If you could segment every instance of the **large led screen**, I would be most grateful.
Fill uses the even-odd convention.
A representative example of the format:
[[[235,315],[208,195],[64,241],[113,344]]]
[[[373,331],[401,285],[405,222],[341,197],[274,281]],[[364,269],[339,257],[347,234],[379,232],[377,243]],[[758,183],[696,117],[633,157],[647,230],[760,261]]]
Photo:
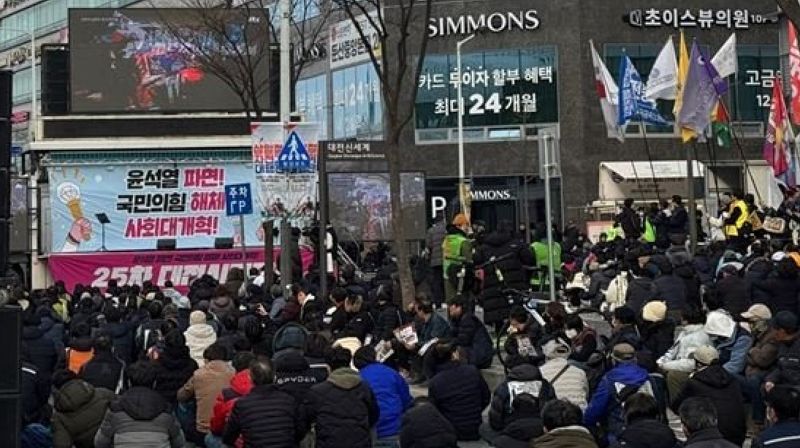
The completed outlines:
[[[70,9],[71,107],[72,113],[116,113],[225,111],[236,112],[245,110],[241,92],[250,104],[255,96],[262,111],[267,106],[269,89],[268,80],[269,45],[268,16],[266,11],[241,9],[184,9]],[[231,85],[247,88],[238,93]],[[253,82],[245,81],[253,73]]]

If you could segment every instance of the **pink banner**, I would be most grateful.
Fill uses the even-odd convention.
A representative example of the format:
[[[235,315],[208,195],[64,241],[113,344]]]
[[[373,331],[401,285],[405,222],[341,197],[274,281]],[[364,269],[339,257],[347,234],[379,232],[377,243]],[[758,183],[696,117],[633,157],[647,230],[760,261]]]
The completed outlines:
[[[72,290],[76,284],[80,284],[105,289],[112,278],[120,285],[139,285],[148,280],[162,288],[167,280],[171,280],[178,291],[186,292],[191,281],[203,275],[208,274],[224,282],[231,268],[236,267],[242,268],[242,249],[229,249],[217,250],[204,250],[151,251],[129,252],[105,252],[62,254],[51,254],[48,264],[53,279],[64,281],[68,290]],[[264,261],[264,250],[260,248],[249,248],[246,252],[246,266],[248,271],[251,267],[262,268]],[[312,250],[301,248],[301,255],[304,271],[312,264],[314,255]],[[280,248],[274,248],[275,261],[280,253]]]

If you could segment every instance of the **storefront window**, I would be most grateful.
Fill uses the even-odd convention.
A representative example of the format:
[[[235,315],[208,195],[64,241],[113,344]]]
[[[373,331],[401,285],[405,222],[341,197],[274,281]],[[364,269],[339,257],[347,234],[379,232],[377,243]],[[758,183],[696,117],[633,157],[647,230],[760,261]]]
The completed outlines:
[[[464,127],[489,127],[558,122],[557,73],[558,62],[556,48],[548,45],[526,49],[515,49],[462,53],[462,93],[464,100]],[[456,54],[426,56],[418,84],[415,112],[416,130],[425,130],[457,127],[458,108],[457,93],[459,78]],[[511,132],[517,137],[519,132]]]
[[[338,139],[342,138],[381,139],[383,132],[381,91],[379,79],[371,62],[335,71],[332,74],[333,110],[333,138]]]
[[[295,90],[295,96],[296,108],[303,116],[304,121],[320,123],[320,139],[327,138],[328,133],[327,118],[327,111],[325,107],[327,103],[327,88],[325,75],[320,75],[315,77],[299,80],[296,85]]]
[[[737,49],[738,61],[738,76],[732,82],[731,96],[733,104],[731,114],[735,121],[748,122],[756,122],[767,123],[771,102],[774,79],[780,72],[780,65],[777,45],[738,45]],[[788,93],[785,85],[783,93]]]

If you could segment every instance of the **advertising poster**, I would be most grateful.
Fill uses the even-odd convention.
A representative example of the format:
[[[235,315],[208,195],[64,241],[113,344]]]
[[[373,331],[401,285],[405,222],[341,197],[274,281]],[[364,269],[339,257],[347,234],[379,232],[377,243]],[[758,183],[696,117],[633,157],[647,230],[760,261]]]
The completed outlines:
[[[346,66],[366,62],[371,62],[370,49],[365,44],[364,40],[352,20],[347,19],[331,25],[329,29],[330,65],[331,70]],[[377,60],[381,61],[381,48],[380,33],[372,24],[380,23],[378,11],[372,11],[367,15],[361,15],[356,19]]]
[[[106,289],[110,280],[115,280],[119,286],[130,285],[140,285],[147,280],[163,288],[166,281],[172,281],[176,289],[183,293],[187,292],[191,281],[206,274],[221,279],[227,278],[228,271],[235,267],[242,268],[243,253],[240,249],[220,250],[211,250],[158,251],[142,252],[105,252],[78,254],[53,254],[49,259],[48,266],[54,278],[64,281],[68,290],[72,290],[76,284],[79,284]],[[247,249],[245,262],[247,269],[253,267],[262,268],[264,260],[264,250],[259,248]],[[313,263],[314,253],[310,248],[301,247],[300,252],[304,271]],[[281,250],[277,247],[274,251],[274,259],[278,259]]]
[[[317,159],[319,152],[319,125],[315,123],[290,123],[286,125],[279,123],[253,123],[251,127],[252,141],[253,170],[255,174],[255,187],[259,201],[263,206],[263,218],[276,220],[289,219],[294,227],[304,228],[312,224],[316,212],[318,171],[317,170]]]
[[[237,80],[243,64],[236,59],[246,54],[253,73],[268,76],[269,48],[268,15],[256,9],[158,9],[70,9],[71,108],[74,113],[172,111],[241,111],[243,107],[241,100],[223,79]],[[268,88],[264,87],[259,96],[263,104],[267,104]],[[255,85],[264,84],[257,79]]]
[[[389,174],[385,173],[328,173],[328,190],[330,219],[340,238],[361,241],[387,241],[393,238],[390,218],[392,213],[389,180]],[[423,173],[401,173],[401,192],[404,214],[404,224],[408,240],[424,238],[426,226],[425,211],[425,182]]]
[[[233,238],[236,245],[240,242],[239,218],[226,216],[224,185],[253,182],[252,168],[247,163],[209,164],[199,163],[182,165],[171,163],[134,165],[55,166],[48,168],[51,203],[52,252],[82,252],[140,250],[156,250],[158,240],[176,240],[176,249],[213,248],[216,238]],[[257,213],[245,217],[246,241],[253,246],[263,240],[262,219]],[[105,214],[108,223],[102,224],[101,214]]]

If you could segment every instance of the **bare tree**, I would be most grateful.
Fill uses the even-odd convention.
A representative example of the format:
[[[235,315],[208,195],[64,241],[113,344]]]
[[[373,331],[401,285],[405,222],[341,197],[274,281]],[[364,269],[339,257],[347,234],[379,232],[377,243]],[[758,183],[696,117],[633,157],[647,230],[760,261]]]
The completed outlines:
[[[389,173],[391,205],[391,224],[399,274],[403,303],[407,305],[414,300],[415,292],[410,267],[403,216],[404,212],[401,200],[400,163],[401,158],[400,137],[414,115],[414,101],[428,43],[427,24],[431,16],[432,0],[334,0],[352,23],[369,55],[371,62],[380,81],[383,104],[384,136]],[[371,35],[377,35],[379,46],[374,45]]]

